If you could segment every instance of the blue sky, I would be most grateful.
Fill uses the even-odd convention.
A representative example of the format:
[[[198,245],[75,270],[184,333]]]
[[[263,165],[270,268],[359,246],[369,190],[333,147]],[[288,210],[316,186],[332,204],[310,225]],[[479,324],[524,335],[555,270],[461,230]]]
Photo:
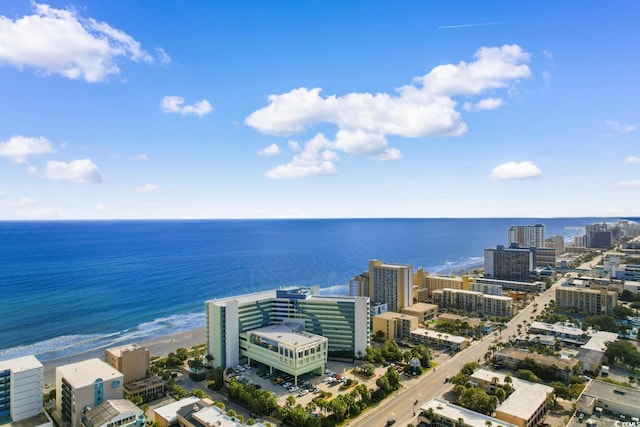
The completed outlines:
[[[0,2],[0,219],[458,217],[640,216],[639,41],[640,3],[634,1],[404,2],[285,1],[53,1],[46,3],[16,0]]]

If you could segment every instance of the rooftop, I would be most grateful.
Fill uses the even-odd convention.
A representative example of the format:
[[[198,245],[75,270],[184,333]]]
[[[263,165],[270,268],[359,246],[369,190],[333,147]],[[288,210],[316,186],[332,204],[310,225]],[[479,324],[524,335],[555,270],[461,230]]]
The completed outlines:
[[[302,331],[298,332],[294,331],[302,324],[298,323],[283,323],[276,325],[272,325],[248,331],[247,334],[260,336],[276,342],[285,344],[291,347],[303,347],[314,344],[318,344],[327,340],[325,337]]]
[[[39,368],[43,368],[42,364],[36,357],[32,355],[21,357],[3,361],[0,361],[0,370],[10,370],[13,372],[19,372],[26,371]]]
[[[586,349],[600,351],[606,351],[608,343],[614,342],[618,340],[618,335],[615,333],[603,331],[598,331],[591,336],[588,342],[580,347]]]
[[[545,322],[534,321],[530,326],[531,329],[535,329],[555,332],[556,333],[560,333],[568,335],[581,336],[584,332],[582,329],[575,327],[568,326],[556,323],[556,324],[545,323]]]
[[[461,418],[463,419],[465,424],[472,427],[486,427],[488,421],[490,421],[493,426],[498,427],[502,426],[507,427],[515,427],[513,425],[497,419],[453,404],[442,399],[434,398],[421,406],[420,409],[426,413],[430,408],[437,414],[447,419],[456,421]]]
[[[93,358],[87,360],[60,366],[56,368],[56,379],[59,375],[65,378],[67,382],[75,388],[79,388],[87,386],[92,386],[97,378],[100,378],[104,381],[110,380],[118,378],[122,379],[123,374],[98,358]]]
[[[387,311],[387,312],[382,313],[375,316],[375,318],[390,319],[418,319],[414,316],[410,315],[391,311]]]
[[[438,305],[434,304],[422,303],[415,303],[408,307],[406,307],[402,309],[403,311],[418,312],[423,312],[438,309]]]
[[[595,380],[591,380],[587,385],[582,394],[585,398],[592,397],[602,401],[602,400],[611,402],[615,401],[617,405],[623,405],[629,407],[633,407],[637,408],[640,401],[640,390],[626,387],[602,381]]]
[[[140,346],[136,344],[129,344],[118,347],[110,348],[104,350],[112,354],[117,357],[121,356],[122,352],[129,351],[133,351],[141,349],[145,349],[145,347],[144,346]]]
[[[177,422],[177,412],[183,407],[187,405],[192,405],[200,401],[200,399],[194,396],[190,396],[179,401],[163,406],[154,409],[155,414],[156,414],[167,420],[169,425],[170,424]]]
[[[119,415],[128,414],[138,414],[142,415],[142,410],[133,403],[127,399],[114,399],[112,400],[108,400],[96,407],[88,411],[85,415],[89,421],[89,424],[96,426],[100,426],[107,423]]]
[[[521,419],[527,420],[531,418],[542,404],[544,403],[548,393],[553,392],[553,388],[545,385],[531,382],[512,377],[512,385],[515,391],[495,409],[498,411],[513,415]],[[499,383],[504,383],[504,379],[506,375],[488,370],[480,369],[470,376],[471,381],[475,379],[490,383],[494,377],[498,378]]]
[[[461,344],[468,340],[467,338],[454,335],[448,334],[433,330],[421,328],[417,328],[419,329],[412,330],[411,334],[421,335],[434,339],[443,340],[449,342]]]
[[[546,366],[551,366],[555,365],[560,369],[571,368],[580,362],[576,359],[569,359],[556,357],[522,350],[513,348],[504,348],[497,353],[497,355],[501,355],[507,357],[518,360],[523,360],[526,358],[530,358],[539,364]]]

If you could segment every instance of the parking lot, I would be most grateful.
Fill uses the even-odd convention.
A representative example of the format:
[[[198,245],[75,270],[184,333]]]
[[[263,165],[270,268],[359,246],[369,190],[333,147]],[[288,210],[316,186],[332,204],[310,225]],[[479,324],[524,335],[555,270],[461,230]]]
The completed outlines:
[[[376,367],[375,375],[370,378],[363,377],[352,373],[352,369],[363,363],[359,361],[355,363],[329,361],[326,365],[325,373],[321,376],[310,373],[299,376],[297,387],[294,383],[293,376],[275,371],[270,375],[268,367],[255,362],[248,370],[245,365],[236,367],[236,379],[238,375],[243,383],[256,385],[262,389],[271,391],[278,401],[278,405],[285,405],[287,398],[292,395],[298,403],[304,406],[308,403],[322,391],[332,393],[332,397],[327,398],[329,400],[341,393],[349,393],[354,387],[341,391],[339,386],[348,379],[357,380],[359,384],[364,384],[369,388],[376,389],[376,379],[385,373],[388,367],[380,365]]]

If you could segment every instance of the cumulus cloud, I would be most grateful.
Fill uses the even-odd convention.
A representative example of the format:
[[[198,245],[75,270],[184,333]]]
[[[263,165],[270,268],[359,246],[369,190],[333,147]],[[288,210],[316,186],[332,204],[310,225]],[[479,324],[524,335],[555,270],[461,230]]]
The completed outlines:
[[[395,94],[379,93],[350,93],[339,95],[321,96],[321,88],[296,88],[286,93],[268,96],[268,105],[255,111],[245,119],[244,123],[262,133],[283,136],[294,135],[305,131],[320,123],[329,123],[338,127],[334,141],[322,137],[335,158],[338,151],[384,160],[398,159],[402,157],[398,149],[389,147],[386,137],[395,136],[410,138],[438,136],[460,136],[468,130],[457,108],[457,102],[453,97],[463,96],[474,97],[486,92],[503,88],[509,90],[522,78],[528,78],[531,73],[527,63],[530,57],[519,45],[505,45],[501,47],[483,47],[476,52],[473,61],[437,66],[425,75],[414,78],[412,83],[397,88]],[[299,154],[289,164],[280,166],[268,172],[266,176],[289,177],[303,177],[336,172],[332,161],[324,159],[315,146],[302,148],[306,162],[301,162]],[[500,98],[485,98],[476,103],[470,103],[468,108],[495,109],[503,104]],[[307,160],[314,152],[319,156],[314,163]],[[304,144],[317,144],[316,138],[312,138]]]
[[[303,178],[311,176],[334,174],[336,172],[334,163],[337,159],[335,152],[331,150],[331,142],[326,139],[323,134],[318,134],[310,141],[306,145],[303,151],[298,154],[287,165],[280,165],[266,172],[266,177],[274,179],[280,179]]]
[[[179,113],[183,115],[187,115],[192,114],[201,117],[213,111],[212,105],[205,99],[202,100],[190,105],[184,105],[184,98],[177,96],[165,96],[161,101],[160,105],[163,112],[170,113]]]
[[[159,186],[158,185],[150,184],[146,184],[143,186],[137,187],[136,191],[137,190],[139,192],[155,192],[159,190]]]
[[[102,182],[102,178],[100,174],[99,169],[90,159],[83,159],[69,162],[55,161],[48,161],[44,169],[40,170],[34,167],[28,169],[32,175],[55,181],[82,183],[98,183]]]
[[[640,157],[632,156],[628,156],[630,157],[625,158],[624,163],[631,164],[640,164]]]
[[[43,137],[28,137],[16,135],[11,137],[8,141],[0,142],[0,157],[5,157],[16,163],[22,163],[26,162],[29,156],[38,156],[48,154],[52,154],[56,152],[49,140]]]
[[[107,23],[79,16],[75,10],[56,9],[46,4],[34,4],[34,13],[15,20],[0,16],[0,62],[9,64],[18,68],[32,67],[44,74],[58,74],[71,79],[80,79],[90,82],[98,82],[121,73],[116,61],[122,58],[138,62],[153,63],[154,59],[149,53],[142,49],[139,42],[121,30],[112,27]],[[167,62],[170,57],[161,49],[158,53],[160,62]]]
[[[608,126],[613,130],[617,132],[624,133],[629,133],[635,130],[635,126],[633,125],[624,125],[616,121],[610,120],[608,120],[604,123]]]
[[[499,98],[485,98],[474,104],[466,101],[463,105],[463,109],[467,111],[494,110],[504,105],[503,99]]]
[[[525,161],[521,162],[509,162],[498,165],[492,170],[489,176],[489,179],[494,180],[502,180],[525,179],[536,177],[542,175],[542,171],[534,164],[530,161]]]
[[[623,181],[618,181],[616,185],[619,187],[640,187],[640,180],[621,180]]]
[[[21,206],[28,206],[33,204],[36,202],[32,199],[28,198],[21,198],[18,203],[20,207]]]
[[[281,153],[281,151],[278,145],[274,143],[258,151],[258,155],[265,156],[273,156]]]
[[[137,160],[141,160],[144,161],[148,160],[148,156],[146,154],[142,153],[141,153],[135,156],[136,161]]]

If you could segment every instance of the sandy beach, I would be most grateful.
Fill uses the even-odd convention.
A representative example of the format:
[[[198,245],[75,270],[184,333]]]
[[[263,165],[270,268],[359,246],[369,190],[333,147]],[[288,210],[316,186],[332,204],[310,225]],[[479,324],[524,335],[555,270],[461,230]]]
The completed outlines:
[[[204,327],[192,330],[184,331],[172,334],[157,337],[149,340],[136,342],[134,343],[149,348],[151,357],[156,356],[163,357],[179,348],[189,348],[196,345],[206,343]],[[55,386],[55,371],[56,367],[89,359],[94,358],[98,358],[104,361],[104,350],[108,347],[105,347],[49,361],[43,362],[44,370],[45,392]]]

